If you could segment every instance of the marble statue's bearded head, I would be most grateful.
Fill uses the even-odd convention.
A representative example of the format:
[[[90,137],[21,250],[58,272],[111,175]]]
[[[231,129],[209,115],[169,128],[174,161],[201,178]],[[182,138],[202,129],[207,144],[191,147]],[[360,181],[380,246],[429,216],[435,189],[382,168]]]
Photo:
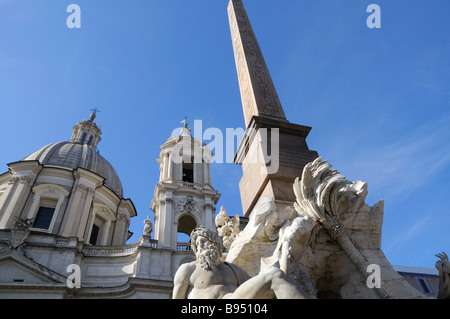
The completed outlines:
[[[191,245],[192,249],[196,255],[197,261],[200,265],[202,269],[207,270],[213,270],[219,265],[221,261],[222,252],[222,244],[220,238],[217,233],[204,227],[205,226],[200,226],[192,231],[191,236]]]

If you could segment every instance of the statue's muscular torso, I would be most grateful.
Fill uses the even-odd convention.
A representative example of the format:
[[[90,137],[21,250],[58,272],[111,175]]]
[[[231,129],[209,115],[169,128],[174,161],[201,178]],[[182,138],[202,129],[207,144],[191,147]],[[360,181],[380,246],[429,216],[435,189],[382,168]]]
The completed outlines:
[[[205,298],[205,296],[212,299],[221,299],[226,298],[234,292],[239,285],[236,275],[230,267],[224,263],[220,263],[215,270],[204,271],[199,265],[196,265],[195,269],[190,277],[191,288],[188,294],[188,299],[194,299]]]
[[[231,268],[231,266],[225,263],[220,263],[215,270],[204,270],[195,262],[194,262],[180,266],[180,276],[174,280],[177,289],[181,286],[188,286],[184,298],[193,299],[202,299],[206,298],[213,299],[222,299],[231,297],[233,293],[240,284],[237,275],[234,271],[239,271],[239,269]],[[239,275],[244,278],[249,276],[245,273]]]

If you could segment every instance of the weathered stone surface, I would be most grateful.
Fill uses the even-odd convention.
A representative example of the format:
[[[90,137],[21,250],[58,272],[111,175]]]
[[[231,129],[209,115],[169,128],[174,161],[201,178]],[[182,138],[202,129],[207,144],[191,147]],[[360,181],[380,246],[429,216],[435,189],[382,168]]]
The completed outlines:
[[[293,204],[295,197],[292,188],[292,184],[296,176],[301,176],[304,166],[318,157],[317,152],[309,150],[305,139],[312,128],[286,122],[263,118],[254,116],[247,130],[247,135],[241,142],[235,157],[235,163],[242,164],[243,176],[239,185],[244,216],[248,216],[261,197],[266,196],[272,196],[277,201],[287,202]]]
[[[285,115],[263,56],[241,0],[231,0],[228,6],[229,19],[237,71],[244,111],[245,124],[248,126],[253,116],[265,116],[278,119],[285,120]]]
[[[287,120],[260,48],[241,0],[231,0],[228,7],[229,20],[232,40],[246,127],[246,136],[242,141],[238,149],[234,162],[243,165],[243,177],[239,184],[244,215],[247,217],[262,196],[272,196],[278,201],[286,201],[292,203],[296,200],[291,188],[294,177],[300,176],[304,165],[318,157],[317,153],[308,149],[306,138],[311,128],[290,123]]]
[[[371,207],[364,202],[368,192],[367,184],[359,181],[350,183],[327,163],[318,158],[313,162],[306,165],[301,180],[297,179],[294,185],[297,200],[294,206],[277,204],[273,197],[263,197],[253,210],[247,226],[234,241],[227,256],[227,261],[238,265],[253,275],[271,266],[280,267],[303,291],[307,291],[309,295],[321,298],[391,298],[406,299],[427,297],[414,288],[392,268],[381,249],[381,231],[383,215],[383,201]],[[380,275],[380,287],[369,287],[368,282],[372,266],[378,267]]]

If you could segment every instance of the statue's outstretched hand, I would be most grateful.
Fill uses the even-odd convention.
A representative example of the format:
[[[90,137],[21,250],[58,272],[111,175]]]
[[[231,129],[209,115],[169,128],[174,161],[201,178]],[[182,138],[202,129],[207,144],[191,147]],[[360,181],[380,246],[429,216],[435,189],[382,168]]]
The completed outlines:
[[[442,261],[445,262],[447,262],[448,264],[449,260],[448,255],[444,252],[443,252],[439,254],[434,255],[437,257]]]

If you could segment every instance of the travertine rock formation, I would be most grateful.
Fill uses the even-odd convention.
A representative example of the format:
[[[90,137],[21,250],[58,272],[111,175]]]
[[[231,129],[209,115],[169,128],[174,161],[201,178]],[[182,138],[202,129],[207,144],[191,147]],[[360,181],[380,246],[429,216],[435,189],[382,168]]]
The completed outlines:
[[[297,179],[293,185],[297,200],[293,207],[287,206],[277,206],[271,197],[263,198],[252,213],[248,225],[233,242],[226,261],[234,263],[245,269],[250,275],[254,275],[269,266],[275,265],[281,269],[305,291],[320,298],[425,298],[425,296],[410,286],[391,266],[381,249],[381,232],[383,217],[383,200],[371,207],[364,202],[368,192],[367,184],[360,181],[348,182],[337,170],[332,170],[330,164],[319,158],[305,166],[301,180]]]

